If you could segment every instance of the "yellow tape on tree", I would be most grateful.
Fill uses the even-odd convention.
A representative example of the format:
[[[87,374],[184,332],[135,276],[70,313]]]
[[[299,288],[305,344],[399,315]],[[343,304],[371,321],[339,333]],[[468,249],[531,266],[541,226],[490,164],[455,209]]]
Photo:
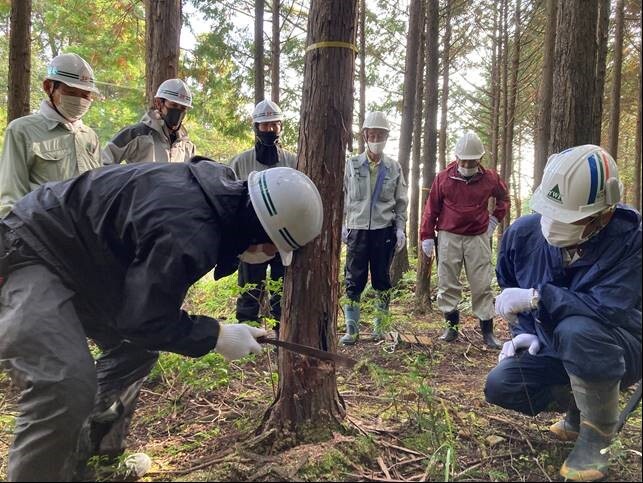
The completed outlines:
[[[344,48],[352,49],[355,53],[359,53],[357,47],[353,44],[348,42],[338,41],[321,41],[323,42],[318,42],[310,45],[306,47],[306,52],[308,52],[315,49],[331,47]]]

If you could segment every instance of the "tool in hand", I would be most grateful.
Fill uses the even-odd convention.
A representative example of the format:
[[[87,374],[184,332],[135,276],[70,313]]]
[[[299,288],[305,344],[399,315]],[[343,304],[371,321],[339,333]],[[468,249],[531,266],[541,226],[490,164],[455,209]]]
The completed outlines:
[[[256,339],[260,344],[271,344],[299,354],[323,360],[331,361],[341,366],[349,368],[354,367],[357,362],[356,360],[344,355],[336,353],[333,353],[305,345],[289,342],[266,336],[261,336]]]

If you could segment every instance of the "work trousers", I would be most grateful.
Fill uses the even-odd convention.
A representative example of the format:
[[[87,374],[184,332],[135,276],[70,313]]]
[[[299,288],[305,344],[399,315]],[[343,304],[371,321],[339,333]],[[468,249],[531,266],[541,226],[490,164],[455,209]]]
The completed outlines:
[[[0,292],[0,365],[9,372],[13,382],[21,389],[13,442],[9,452],[8,481],[70,481],[78,468],[82,468],[85,459],[94,454],[116,455],[123,451],[129,424],[142,383],[158,358],[158,353],[140,348],[121,340],[107,330],[86,329],[101,326],[82,307],[75,293],[62,283],[60,278],[43,265],[35,264],[19,268],[8,274]],[[95,363],[90,352],[87,337],[92,337],[103,352]]]
[[[461,300],[462,287],[460,277],[463,265],[470,286],[472,309],[475,316],[482,320],[490,320],[494,317],[493,294],[491,287],[492,275],[490,238],[485,234],[472,236],[460,235],[444,231],[439,231],[437,248],[438,258],[438,272],[437,303],[439,310],[446,314],[456,310]]]
[[[262,294],[265,289],[265,281],[268,267],[270,267],[270,279],[274,281],[282,280],[285,272],[285,268],[282,263],[280,256],[278,255],[267,262],[259,264],[251,264],[240,261],[238,272],[238,286],[243,287],[247,284],[256,284],[256,288],[250,289],[239,295],[236,305],[236,317],[239,322],[246,321],[258,321]],[[272,318],[280,321],[281,315],[281,293],[277,291],[270,291],[270,313]]]

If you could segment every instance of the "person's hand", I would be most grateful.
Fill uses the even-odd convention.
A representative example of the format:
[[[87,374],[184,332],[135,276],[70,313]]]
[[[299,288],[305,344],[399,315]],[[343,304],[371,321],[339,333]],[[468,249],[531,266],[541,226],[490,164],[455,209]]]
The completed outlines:
[[[426,257],[431,259],[434,255],[434,249],[435,243],[434,239],[430,238],[424,240],[422,240],[421,245],[422,250]]]
[[[348,234],[349,232],[345,225],[343,225],[342,228],[341,237],[341,241],[345,244],[347,244],[348,238]]]
[[[516,353],[519,349],[527,348],[530,355],[536,355],[540,349],[540,343],[537,336],[533,334],[524,333],[518,335],[511,340],[504,343],[501,351],[498,357],[499,362],[508,357],[514,357]]]
[[[509,322],[512,323],[517,320],[517,314],[529,311],[537,308],[538,297],[536,291],[532,288],[528,289],[516,288],[505,288],[495,300],[495,312]]]
[[[225,360],[229,361],[238,359],[252,353],[259,354],[262,349],[261,345],[255,339],[266,334],[266,330],[250,326],[246,324],[220,324],[218,340],[214,350],[223,356]]]
[[[396,239],[395,252],[398,253],[402,250],[404,246],[406,241],[406,237],[404,232],[403,230],[398,228],[396,231]]]
[[[495,216],[491,215],[489,218],[488,227],[486,233],[487,236],[490,237],[492,236],[499,222]]]

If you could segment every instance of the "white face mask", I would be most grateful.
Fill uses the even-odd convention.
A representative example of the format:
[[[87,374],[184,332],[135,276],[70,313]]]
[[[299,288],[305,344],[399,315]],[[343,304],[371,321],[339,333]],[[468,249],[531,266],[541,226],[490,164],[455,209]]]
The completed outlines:
[[[476,166],[472,168],[467,168],[460,166],[458,166],[458,172],[464,177],[471,177],[475,175],[478,171],[478,167]]]
[[[60,99],[60,103],[56,106],[60,113],[67,119],[71,121],[76,121],[83,117],[89,109],[92,103],[91,100],[80,97],[65,95],[61,95]]]
[[[370,152],[376,155],[381,155],[386,145],[387,141],[384,141],[380,142],[367,142],[368,148]]]
[[[574,225],[557,221],[541,216],[541,232],[549,244],[556,247],[568,247],[577,245],[585,241],[590,237],[582,235],[587,225]]]
[[[264,263],[274,258],[274,255],[267,254],[262,251],[255,251],[251,252],[247,250],[238,256],[241,261],[245,263],[252,264],[259,264]]]

